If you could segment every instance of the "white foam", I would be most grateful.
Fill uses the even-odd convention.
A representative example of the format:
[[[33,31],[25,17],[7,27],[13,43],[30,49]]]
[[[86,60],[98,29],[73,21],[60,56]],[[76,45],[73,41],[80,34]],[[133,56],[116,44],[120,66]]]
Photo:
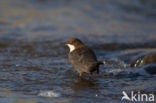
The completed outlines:
[[[60,93],[52,91],[42,91],[37,95],[44,97],[60,97],[62,95]]]

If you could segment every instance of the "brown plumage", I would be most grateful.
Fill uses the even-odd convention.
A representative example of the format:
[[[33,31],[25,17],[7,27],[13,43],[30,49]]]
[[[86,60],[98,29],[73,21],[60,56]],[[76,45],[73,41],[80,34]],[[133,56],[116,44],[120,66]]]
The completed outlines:
[[[99,72],[99,65],[103,63],[102,62],[98,62],[96,57],[93,51],[90,49],[85,45],[80,40],[76,38],[72,38],[68,39],[65,43],[70,48],[70,52],[68,56],[69,56],[69,60],[71,64],[72,64],[75,69],[75,70],[79,72],[79,76],[81,77],[83,72],[88,73],[89,73],[90,77],[91,77],[93,72],[96,71],[97,71],[98,74]]]

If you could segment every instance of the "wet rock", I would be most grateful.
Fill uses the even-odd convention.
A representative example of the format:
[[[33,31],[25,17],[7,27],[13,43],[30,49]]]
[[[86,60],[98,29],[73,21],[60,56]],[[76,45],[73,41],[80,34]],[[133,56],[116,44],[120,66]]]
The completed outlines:
[[[130,67],[138,67],[143,66],[143,59],[145,56],[144,52],[137,51],[135,52],[131,52],[126,54],[122,54],[120,57],[120,59],[124,61],[126,63],[130,65]]]
[[[147,54],[146,54],[136,57],[131,60],[133,62],[131,64],[131,67],[135,67],[142,66],[150,64],[156,63],[156,53],[149,53]],[[132,57],[131,56],[131,58],[132,58]],[[133,61],[132,60],[135,60]]]
[[[133,60],[130,66],[133,67],[135,67],[142,66],[143,64],[143,56],[139,56],[141,57],[137,57],[137,59],[135,58],[133,58],[134,62]]]
[[[150,74],[156,74],[156,64],[148,64],[150,65],[146,65],[144,68],[144,70]]]
[[[152,53],[144,57],[143,62],[144,65],[155,63],[156,63],[156,53]]]

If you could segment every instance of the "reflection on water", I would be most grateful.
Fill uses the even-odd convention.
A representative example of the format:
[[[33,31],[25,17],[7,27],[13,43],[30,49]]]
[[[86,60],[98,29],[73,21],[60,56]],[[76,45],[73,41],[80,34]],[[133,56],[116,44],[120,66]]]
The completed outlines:
[[[72,90],[76,92],[83,91],[86,89],[90,88],[91,89],[96,89],[94,90],[98,89],[97,84],[93,82],[95,81],[81,78],[80,80],[78,77],[76,81],[73,81],[72,85],[71,89],[72,87]]]
[[[156,14],[155,9],[156,11],[155,0],[138,0],[134,1],[128,0],[100,0],[96,1],[92,0],[79,1],[71,0],[65,0],[61,1],[55,0],[0,0],[0,76],[0,101],[4,103],[46,103],[68,103],[72,102],[77,103],[83,102],[88,103],[92,102],[96,103],[111,102],[120,102],[123,90],[129,91],[133,90],[136,91],[138,90],[150,93],[156,91],[155,75],[148,74],[143,68],[144,63],[142,63],[146,55],[156,52],[156,35],[156,25],[155,20]],[[89,80],[87,76],[84,75],[83,79],[77,78],[78,74],[69,63],[67,58],[68,48],[64,46],[64,41],[70,37],[78,37],[94,50],[99,60],[105,60],[106,64],[100,67],[100,75],[93,74],[93,80]],[[38,96],[43,91],[52,95],[56,93],[61,95],[57,97]]]

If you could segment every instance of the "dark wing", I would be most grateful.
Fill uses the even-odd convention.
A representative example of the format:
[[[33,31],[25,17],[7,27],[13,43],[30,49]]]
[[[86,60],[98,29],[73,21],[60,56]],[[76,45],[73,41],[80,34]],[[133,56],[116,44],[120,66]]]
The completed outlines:
[[[91,71],[88,69],[92,69],[97,66],[97,59],[94,53],[91,49],[87,48],[79,48],[81,49],[77,49],[69,54],[69,59],[70,61],[72,65],[73,63],[73,66],[77,69],[83,69]]]

